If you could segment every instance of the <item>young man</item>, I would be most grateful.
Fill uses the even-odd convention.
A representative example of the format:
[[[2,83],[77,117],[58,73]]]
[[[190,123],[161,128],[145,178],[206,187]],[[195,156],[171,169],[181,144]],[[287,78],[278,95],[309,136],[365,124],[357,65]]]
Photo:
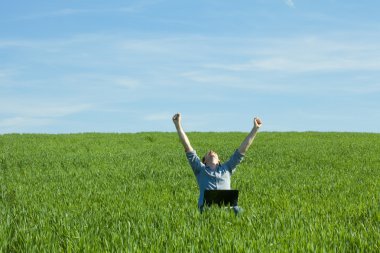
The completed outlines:
[[[246,152],[252,143],[258,131],[262,124],[262,121],[258,118],[254,118],[253,122],[254,125],[251,131],[239,147],[227,162],[221,164],[217,153],[211,150],[207,152],[201,161],[192,147],[188,138],[182,127],[181,120],[181,113],[176,113],[172,119],[174,123],[181,142],[185,149],[186,155],[192,169],[196,177],[200,192],[198,203],[198,207],[202,213],[204,202],[204,190],[230,190],[230,181],[232,173],[235,171],[236,167],[243,159]],[[240,208],[236,206],[234,209],[235,213],[239,212]]]

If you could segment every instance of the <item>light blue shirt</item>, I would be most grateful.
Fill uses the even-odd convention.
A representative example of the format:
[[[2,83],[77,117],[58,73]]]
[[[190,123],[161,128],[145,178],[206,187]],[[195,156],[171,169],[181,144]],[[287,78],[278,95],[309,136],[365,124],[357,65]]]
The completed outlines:
[[[201,207],[203,205],[204,193],[205,190],[229,190],[231,187],[231,176],[236,169],[236,166],[244,159],[244,155],[240,154],[237,149],[228,161],[222,164],[217,166],[215,169],[211,169],[210,167],[203,164],[197,155],[195,150],[186,153],[187,158],[196,177],[200,192],[198,203],[198,207]]]

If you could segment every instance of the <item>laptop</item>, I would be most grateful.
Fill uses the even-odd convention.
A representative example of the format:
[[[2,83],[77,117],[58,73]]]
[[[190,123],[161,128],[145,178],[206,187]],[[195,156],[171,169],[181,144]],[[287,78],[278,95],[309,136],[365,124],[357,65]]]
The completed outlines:
[[[212,204],[216,204],[219,206],[229,205],[230,206],[237,206],[238,204],[238,197],[239,191],[237,190],[205,190],[204,195],[204,204],[207,206],[211,206]]]

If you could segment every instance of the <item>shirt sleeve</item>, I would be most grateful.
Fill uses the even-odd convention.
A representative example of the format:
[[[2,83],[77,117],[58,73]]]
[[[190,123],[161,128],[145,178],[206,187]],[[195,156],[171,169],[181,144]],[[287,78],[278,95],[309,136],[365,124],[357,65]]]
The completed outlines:
[[[188,160],[191,167],[195,175],[198,174],[205,165],[202,163],[197,155],[195,150],[188,152],[186,152],[187,161]]]
[[[237,165],[238,165],[243,161],[244,157],[243,153],[242,155],[237,149],[234,153],[226,163],[224,163],[224,164],[230,172],[231,173],[233,173],[235,170]]]

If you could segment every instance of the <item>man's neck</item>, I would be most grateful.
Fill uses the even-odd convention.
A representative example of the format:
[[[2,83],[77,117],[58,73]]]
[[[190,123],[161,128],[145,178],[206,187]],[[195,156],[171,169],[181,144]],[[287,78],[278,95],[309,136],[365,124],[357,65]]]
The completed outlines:
[[[206,166],[210,167],[212,169],[216,169],[218,165],[217,163],[211,163]]]

